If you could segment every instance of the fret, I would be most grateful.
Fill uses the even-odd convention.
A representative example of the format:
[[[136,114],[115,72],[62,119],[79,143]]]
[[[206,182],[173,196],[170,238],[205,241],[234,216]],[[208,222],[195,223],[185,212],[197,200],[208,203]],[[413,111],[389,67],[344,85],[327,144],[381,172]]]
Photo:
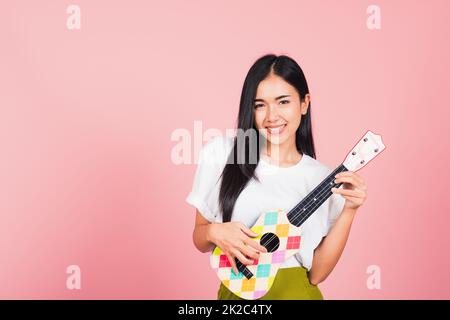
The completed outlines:
[[[237,258],[235,258],[236,268],[237,266],[238,271],[242,273],[247,279],[251,279],[254,276],[252,272]]]
[[[317,186],[303,199],[292,209],[288,212],[287,216],[290,222],[295,226],[299,227],[314,213],[316,209],[320,207],[332,194],[331,188],[338,188],[343,184],[341,183],[337,184],[334,182],[336,174],[342,172],[349,170],[342,164],[334,170]]]

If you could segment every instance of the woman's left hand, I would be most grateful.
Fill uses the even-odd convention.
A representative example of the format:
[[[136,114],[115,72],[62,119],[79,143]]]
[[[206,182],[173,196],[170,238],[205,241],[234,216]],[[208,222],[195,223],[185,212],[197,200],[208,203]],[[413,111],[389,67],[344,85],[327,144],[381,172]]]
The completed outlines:
[[[345,203],[344,208],[355,209],[362,205],[367,198],[367,188],[363,178],[354,172],[350,171],[346,171],[340,173],[335,176],[335,182],[339,183],[343,182],[343,189],[339,188],[333,188],[331,189],[333,193],[340,194],[346,199]]]

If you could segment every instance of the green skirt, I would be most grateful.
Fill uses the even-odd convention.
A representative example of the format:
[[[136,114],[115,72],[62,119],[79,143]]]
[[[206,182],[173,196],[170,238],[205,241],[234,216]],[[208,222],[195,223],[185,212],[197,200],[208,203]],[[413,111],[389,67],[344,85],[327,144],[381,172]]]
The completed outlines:
[[[303,267],[292,267],[288,268],[283,268],[279,269],[272,286],[267,294],[259,299],[257,300],[323,300],[322,294],[318,287],[310,283],[307,274],[307,269]],[[244,300],[237,296],[221,283],[218,291],[217,300]]]

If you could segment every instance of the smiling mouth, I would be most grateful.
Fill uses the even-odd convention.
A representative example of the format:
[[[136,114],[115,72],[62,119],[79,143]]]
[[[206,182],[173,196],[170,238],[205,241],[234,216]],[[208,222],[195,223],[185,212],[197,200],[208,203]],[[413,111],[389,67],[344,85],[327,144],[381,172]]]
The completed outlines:
[[[267,130],[269,134],[274,135],[278,135],[283,132],[285,127],[286,127],[286,124],[281,125],[276,127],[266,127]]]

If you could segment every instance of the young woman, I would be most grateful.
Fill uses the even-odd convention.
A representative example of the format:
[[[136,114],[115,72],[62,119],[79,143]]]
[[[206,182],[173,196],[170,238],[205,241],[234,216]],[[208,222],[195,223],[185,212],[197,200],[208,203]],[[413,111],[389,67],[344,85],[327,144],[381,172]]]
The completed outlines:
[[[228,257],[235,272],[237,273],[234,257],[246,265],[267,250],[253,239],[257,235],[249,229],[262,213],[279,208],[288,212],[328,175],[333,171],[315,159],[315,152],[312,134],[310,96],[306,79],[300,66],[292,59],[286,56],[266,55],[257,60],[248,72],[243,87],[238,118],[238,133],[253,130],[258,134],[257,148],[250,148],[245,141],[244,149],[236,137],[216,137],[202,147],[192,190],[185,200],[196,208],[196,216],[193,241],[200,252],[209,252],[217,245]],[[326,279],[337,263],[345,246],[356,211],[366,199],[366,186],[362,177],[350,171],[336,175],[336,183],[343,183],[343,188],[332,189],[333,193],[302,226],[302,250],[281,265],[270,291],[260,299],[324,299],[317,285]],[[218,299],[240,299],[221,284],[218,293]],[[244,161],[237,161],[239,152],[244,153]],[[249,161],[256,151],[256,161]]]

